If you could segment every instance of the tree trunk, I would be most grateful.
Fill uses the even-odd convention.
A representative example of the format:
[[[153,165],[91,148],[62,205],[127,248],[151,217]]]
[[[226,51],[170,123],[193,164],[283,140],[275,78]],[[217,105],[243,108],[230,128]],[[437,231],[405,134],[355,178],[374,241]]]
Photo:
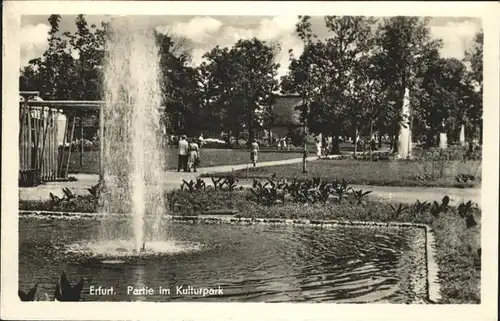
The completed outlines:
[[[354,156],[355,158],[357,154],[358,138],[358,134],[357,123],[355,126],[355,132],[354,137],[355,135],[354,142]]]
[[[83,121],[83,115],[81,115],[80,118],[80,167],[82,170],[83,172],[83,163],[84,147],[84,143],[83,138],[84,134]]]
[[[239,140],[240,134],[239,130],[236,130],[235,133],[234,138],[235,136],[235,146],[239,146]],[[228,139],[230,143],[230,136],[228,136]]]
[[[483,144],[483,124],[482,121],[479,127],[479,145],[482,146]]]
[[[250,142],[254,139],[253,124],[253,120],[252,113],[249,113],[248,126],[248,134],[249,142]]]
[[[307,128],[308,127],[304,126],[303,131],[303,154],[302,171],[303,173],[307,173],[308,172],[307,167],[307,138],[306,140],[307,132]]]
[[[373,121],[370,121],[370,140],[369,144],[370,146],[369,150],[370,160],[372,159],[372,152],[373,152],[372,148],[373,132]]]
[[[398,144],[399,138],[398,140],[399,130],[399,126],[396,125],[394,129],[393,140],[392,149],[393,147],[393,152],[396,153],[398,152]]]
[[[340,150],[338,134],[336,133],[334,134],[332,134],[332,146],[331,153],[332,155],[336,155],[340,154]]]

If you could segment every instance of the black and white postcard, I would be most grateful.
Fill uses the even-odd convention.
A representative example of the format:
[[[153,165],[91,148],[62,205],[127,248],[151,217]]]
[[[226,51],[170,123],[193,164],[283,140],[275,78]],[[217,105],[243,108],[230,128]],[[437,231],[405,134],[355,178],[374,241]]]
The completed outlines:
[[[50,320],[203,319],[412,320],[496,319],[498,219],[499,6],[495,3],[424,2],[276,2],[6,1],[3,6],[2,191],[2,318]]]

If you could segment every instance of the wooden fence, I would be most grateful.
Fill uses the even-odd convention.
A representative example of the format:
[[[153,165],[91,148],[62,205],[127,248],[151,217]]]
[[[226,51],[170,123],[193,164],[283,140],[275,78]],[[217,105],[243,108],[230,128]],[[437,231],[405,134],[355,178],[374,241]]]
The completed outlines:
[[[20,120],[19,143],[19,186],[35,186],[42,182],[50,181],[63,180],[68,178],[69,163],[72,151],[71,144],[75,137],[77,119],[81,128],[81,119],[88,113],[99,113],[100,102],[48,101],[22,99],[20,103],[19,116]],[[63,129],[59,120],[61,115],[65,115],[66,119]],[[64,132],[62,137],[58,134]]]
[[[58,118],[60,114],[59,110],[48,107],[32,107],[26,102],[20,102],[20,114],[19,151],[20,161],[20,180],[35,180],[48,181],[55,180],[59,177],[58,146]],[[24,183],[30,185],[29,183]]]
[[[30,97],[36,96],[39,92],[21,92],[20,111],[19,153],[20,157],[19,186],[34,186],[41,182],[67,179],[72,149],[72,143],[75,137],[75,128],[78,122],[81,131],[83,127],[82,120],[90,115],[98,116],[100,149],[99,154],[100,161],[99,180],[102,181],[104,176],[104,134],[104,116],[101,111],[104,101],[54,101],[30,100]],[[66,116],[65,129],[60,128],[59,117],[62,113]],[[64,129],[64,135],[61,143],[58,133]],[[158,109],[162,110],[166,107],[160,106]],[[83,152],[83,140],[82,142],[81,152]],[[82,138],[84,133],[79,133]]]

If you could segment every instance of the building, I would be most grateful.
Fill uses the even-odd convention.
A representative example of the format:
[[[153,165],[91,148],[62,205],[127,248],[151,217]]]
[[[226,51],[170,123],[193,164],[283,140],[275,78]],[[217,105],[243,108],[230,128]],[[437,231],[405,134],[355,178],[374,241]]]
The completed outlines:
[[[278,138],[284,137],[288,135],[291,130],[302,130],[303,125],[300,120],[300,111],[296,109],[302,104],[302,98],[296,94],[287,94],[285,95],[277,95],[271,110],[272,119],[271,124],[268,129],[270,133],[271,137]]]

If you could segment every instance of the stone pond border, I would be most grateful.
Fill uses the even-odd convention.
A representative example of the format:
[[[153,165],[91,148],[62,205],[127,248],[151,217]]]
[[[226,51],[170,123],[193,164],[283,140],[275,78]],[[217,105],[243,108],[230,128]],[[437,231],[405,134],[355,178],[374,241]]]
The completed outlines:
[[[325,228],[329,228],[341,226],[364,227],[406,228],[416,228],[423,229],[426,235],[425,242],[427,281],[427,285],[428,299],[433,303],[438,303],[441,299],[439,277],[438,279],[439,267],[436,261],[435,244],[434,234],[430,225],[415,223],[393,222],[359,221],[321,220],[299,219],[263,218],[251,218],[227,216],[211,216],[207,215],[199,216],[186,216],[164,215],[165,219],[175,222],[197,224],[195,223],[210,224],[219,224],[246,225],[263,224],[281,226],[307,226]],[[35,210],[21,210],[19,213],[19,218],[28,217],[49,218],[56,219],[60,218],[71,219],[96,219],[103,218],[104,215],[93,213],[67,212],[37,211]],[[106,217],[112,216],[123,217],[123,214],[105,214]]]

